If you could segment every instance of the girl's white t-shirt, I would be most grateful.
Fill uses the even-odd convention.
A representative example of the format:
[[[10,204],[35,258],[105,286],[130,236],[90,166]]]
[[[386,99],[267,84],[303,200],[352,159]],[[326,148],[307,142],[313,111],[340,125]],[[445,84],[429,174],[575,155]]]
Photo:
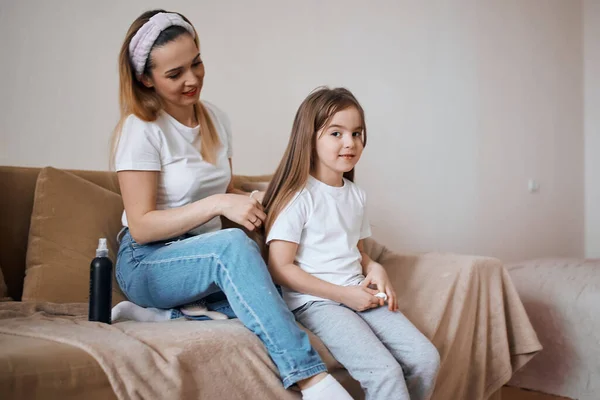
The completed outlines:
[[[363,279],[360,253],[357,247],[358,241],[372,235],[366,211],[366,193],[351,181],[344,179],[342,188],[330,186],[310,176],[305,188],[298,192],[277,218],[267,236],[267,244],[274,240],[288,241],[298,244],[295,262],[302,270],[330,283],[346,286],[359,284]],[[326,300],[318,297],[293,291],[283,286],[283,298],[291,311],[310,301]]]
[[[225,113],[209,102],[202,101],[206,108],[218,133],[222,146],[218,149],[216,161],[214,165],[204,160],[200,153],[200,127],[187,127],[162,110],[154,122],[146,122],[132,114],[125,120],[115,157],[115,171],[133,170],[146,171],[159,171],[156,209],[161,210],[180,207],[215,194],[225,193],[231,178],[229,159],[232,155],[231,130],[229,120]],[[218,216],[190,231],[189,234],[200,234],[221,229],[221,221]],[[122,216],[123,225],[128,226],[126,211]]]

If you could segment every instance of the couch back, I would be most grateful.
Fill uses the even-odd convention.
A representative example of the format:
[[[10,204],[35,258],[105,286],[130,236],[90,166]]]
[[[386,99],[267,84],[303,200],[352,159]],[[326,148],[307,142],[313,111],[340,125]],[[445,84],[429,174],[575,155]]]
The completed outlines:
[[[0,166],[0,264],[8,290],[9,296],[16,300],[21,300],[25,271],[26,254],[27,250],[30,222],[33,205],[36,182],[41,168],[35,168]],[[120,193],[116,173],[104,171],[67,170],[72,173],[116,193]]]
[[[20,301],[22,297],[31,214],[33,209],[34,196],[37,178],[41,168],[34,168],[7,166],[0,166],[0,264],[8,290],[8,294],[12,299]],[[111,191],[121,194],[116,173],[107,171],[67,170],[69,172]],[[234,187],[250,191],[254,189],[265,190],[267,182],[271,179],[271,175],[260,175],[254,176],[234,175],[232,179]],[[236,226],[224,219],[224,227]]]

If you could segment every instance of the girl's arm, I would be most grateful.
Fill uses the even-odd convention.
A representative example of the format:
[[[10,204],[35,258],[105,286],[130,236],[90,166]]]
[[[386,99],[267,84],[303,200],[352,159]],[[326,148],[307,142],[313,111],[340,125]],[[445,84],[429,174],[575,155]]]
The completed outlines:
[[[167,239],[181,235],[207,222],[217,216],[222,215],[252,231],[262,222],[257,222],[257,226],[250,222],[258,219],[263,222],[266,216],[262,210],[257,207],[257,201],[246,196],[231,194],[217,194],[178,208],[163,210],[156,210],[156,202],[159,171],[118,171],[118,177],[130,232],[135,241],[141,244]]]
[[[362,258],[361,260],[361,264],[363,271],[363,275],[367,276],[373,267],[374,263],[378,265],[380,265],[379,264],[373,261],[364,250],[364,246],[363,244],[364,240],[359,240],[359,241],[357,246]]]
[[[383,266],[370,258],[364,251],[363,240],[359,240],[358,244],[358,248],[362,257],[361,263],[365,277],[365,280],[360,284],[367,287],[373,284],[378,288],[377,292],[384,292],[387,296],[388,308],[392,311],[397,311],[398,307],[397,296],[395,291]]]
[[[275,282],[297,292],[308,294],[332,300],[337,302],[341,302],[341,286],[330,283],[315,277],[294,264],[294,260],[297,252],[298,244],[291,242],[279,240],[272,240],[269,245],[269,257],[268,264],[269,270]]]
[[[268,264],[269,270],[275,282],[294,291],[332,300],[333,301],[344,304],[358,311],[362,311],[366,309],[376,307],[380,305],[380,299],[373,296],[377,291],[364,287],[354,286],[341,286],[324,281],[304,271],[298,266],[294,264],[297,250],[298,244],[292,242],[277,240],[272,240],[269,245],[269,260]]]

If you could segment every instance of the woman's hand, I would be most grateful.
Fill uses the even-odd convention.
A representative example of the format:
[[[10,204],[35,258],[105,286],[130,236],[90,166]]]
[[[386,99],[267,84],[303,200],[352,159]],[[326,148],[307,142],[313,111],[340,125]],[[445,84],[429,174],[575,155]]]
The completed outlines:
[[[225,194],[222,201],[220,203],[220,214],[224,216],[233,222],[243,226],[250,231],[253,231],[262,225],[266,217],[262,206],[257,199],[255,194],[252,198],[246,195],[230,194]]]
[[[252,195],[251,193],[252,198],[256,199],[261,205],[262,203],[266,192],[262,191],[256,191],[255,193],[254,191]]]
[[[381,306],[380,299],[374,296],[378,292],[365,286],[358,285],[356,286],[342,286],[340,299],[343,304],[352,309],[358,312]]]
[[[369,272],[364,281],[359,285],[363,287],[370,287],[371,285],[375,285],[379,292],[385,293],[387,296],[388,307],[390,311],[398,311],[397,297],[395,291],[383,266],[375,261],[371,261],[369,268]],[[381,306],[385,302],[381,298]]]

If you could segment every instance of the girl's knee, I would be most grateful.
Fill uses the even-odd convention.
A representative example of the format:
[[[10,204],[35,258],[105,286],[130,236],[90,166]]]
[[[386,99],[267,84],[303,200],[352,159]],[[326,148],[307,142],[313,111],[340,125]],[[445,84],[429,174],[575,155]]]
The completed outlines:
[[[401,365],[397,362],[393,362],[388,365],[382,366],[382,367],[378,374],[383,381],[388,382],[399,382],[404,380],[404,372]]]
[[[441,362],[439,353],[436,347],[429,341],[426,345],[422,346],[421,353],[423,358],[422,361],[423,368],[427,370],[429,374],[435,376],[439,370]]]

